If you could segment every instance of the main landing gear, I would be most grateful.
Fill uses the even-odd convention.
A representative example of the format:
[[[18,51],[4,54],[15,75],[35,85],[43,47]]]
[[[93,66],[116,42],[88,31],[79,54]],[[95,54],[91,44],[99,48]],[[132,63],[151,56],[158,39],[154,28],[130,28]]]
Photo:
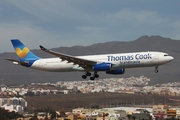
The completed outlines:
[[[95,78],[99,78],[99,74],[98,76],[97,72],[94,72],[93,76],[92,74],[92,77],[91,74],[90,72],[86,72],[83,76],[82,74],[82,78],[85,79],[87,78],[87,76],[91,76],[91,77],[90,78],[90,80],[95,80]]]
[[[85,79],[88,77],[86,76],[91,76],[91,73],[90,72],[86,72],[83,76],[82,74],[82,78]]]
[[[156,65],[155,70],[155,71],[153,72],[158,73],[158,65],[157,67]]]

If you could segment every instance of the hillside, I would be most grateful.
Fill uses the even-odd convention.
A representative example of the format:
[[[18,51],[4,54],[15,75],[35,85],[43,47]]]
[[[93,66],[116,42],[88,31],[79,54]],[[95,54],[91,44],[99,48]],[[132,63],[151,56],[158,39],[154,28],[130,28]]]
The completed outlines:
[[[79,94],[69,94],[63,95],[65,94],[53,95],[35,96],[31,97],[27,97],[25,98],[28,103],[28,111],[31,111],[32,109],[45,108],[45,109],[49,108],[54,110],[65,111],[70,111],[74,108],[81,107],[89,108],[100,107],[113,107],[141,105],[147,105],[151,106],[153,104],[165,104],[177,106],[180,103],[173,101],[169,100],[172,99],[178,99],[178,97],[172,96],[151,95],[135,94],[130,94],[110,93],[105,93],[101,92],[103,93],[99,93]]]
[[[174,61],[168,64],[159,67],[159,73],[154,73],[154,67],[150,68],[144,68],[126,69],[126,73],[123,75],[106,75],[106,74],[102,72],[98,73],[100,74],[100,79],[104,78],[119,77],[129,77],[134,76],[138,77],[142,75],[143,75],[152,79],[151,80],[150,84],[164,83],[168,82],[179,81],[180,75],[180,61],[179,63],[180,55],[180,41],[178,40],[173,40],[169,38],[164,38],[160,36],[142,36],[136,40],[127,42],[115,41],[111,42],[94,44],[89,46],[79,46],[67,47],[51,48],[54,50],[58,52],[60,52],[72,55],[89,55],[93,54],[114,53],[134,52],[141,51],[158,51],[165,52],[174,57]],[[8,84],[25,84],[35,82],[53,82],[71,80],[69,81],[76,80],[82,80],[81,76],[82,76],[83,73],[79,72],[65,73],[56,73],[34,70],[24,67],[14,65],[10,62],[3,59],[8,58],[18,59],[17,58],[15,54],[15,53],[1,53],[0,56],[0,77],[1,83]],[[33,50],[33,52],[39,56],[44,58],[49,57],[55,57],[40,50]],[[38,44],[37,47],[38,49]]]

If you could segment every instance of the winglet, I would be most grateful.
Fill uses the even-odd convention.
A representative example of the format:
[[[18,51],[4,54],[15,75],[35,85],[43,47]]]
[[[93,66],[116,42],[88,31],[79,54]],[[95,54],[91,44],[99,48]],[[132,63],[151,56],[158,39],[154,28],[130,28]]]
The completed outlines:
[[[48,50],[46,48],[41,45],[39,45],[40,49],[43,50]]]

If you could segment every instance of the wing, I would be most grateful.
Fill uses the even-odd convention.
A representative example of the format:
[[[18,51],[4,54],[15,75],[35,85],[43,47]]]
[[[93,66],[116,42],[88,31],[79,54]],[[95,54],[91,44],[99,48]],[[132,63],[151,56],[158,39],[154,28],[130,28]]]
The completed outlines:
[[[93,61],[85,59],[80,58],[73,56],[57,52],[50,50],[47,49],[40,45],[41,50],[45,51],[46,52],[54,55],[60,58],[61,59],[63,60],[61,61],[65,61],[65,60],[69,62],[67,63],[74,63],[75,65],[79,65],[79,66],[84,68],[87,69],[89,68],[92,69],[92,66],[98,63],[96,62],[98,61]]]

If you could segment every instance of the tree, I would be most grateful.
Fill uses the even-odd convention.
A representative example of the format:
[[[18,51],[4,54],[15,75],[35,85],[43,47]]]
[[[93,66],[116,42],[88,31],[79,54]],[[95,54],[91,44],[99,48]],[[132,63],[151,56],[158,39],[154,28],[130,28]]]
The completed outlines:
[[[56,111],[52,111],[50,112],[51,116],[51,120],[56,119]]]
[[[9,119],[15,119],[21,117],[23,116],[19,114],[14,111],[10,112],[7,110],[0,108],[0,119],[4,120]]]
[[[136,118],[136,116],[132,116],[133,120],[137,119]]]
[[[131,116],[129,113],[126,117],[128,117],[129,120],[130,120]]]
[[[38,114],[33,114],[35,115],[31,118],[29,119],[32,120],[38,120],[37,115]]]
[[[64,111],[60,111],[60,117],[62,117],[66,116],[65,112]]]

